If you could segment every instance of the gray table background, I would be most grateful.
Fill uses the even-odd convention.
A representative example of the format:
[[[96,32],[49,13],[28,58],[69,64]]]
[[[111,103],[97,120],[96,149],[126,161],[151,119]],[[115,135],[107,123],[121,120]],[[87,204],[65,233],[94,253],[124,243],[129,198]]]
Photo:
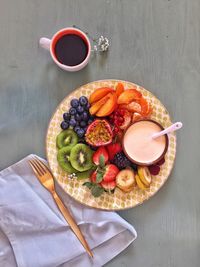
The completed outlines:
[[[137,241],[105,266],[112,267],[123,267],[127,266],[144,267],[196,267],[200,266],[200,159],[200,121],[199,117],[200,81],[200,0],[194,0],[87,0],[0,0],[0,169],[10,165],[30,153],[35,153],[41,156],[45,156],[45,147],[44,142],[47,125],[51,115],[58,104],[68,93],[83,84],[99,79],[114,78],[132,81],[141,85],[156,94],[168,109],[174,121],[181,120],[184,124],[184,129],[177,134],[178,140],[178,146],[176,163],[170,178],[164,187],[150,200],[141,206],[128,210],[120,212],[121,216],[134,225],[138,233]],[[59,69],[53,64],[49,54],[38,46],[38,41],[41,36],[51,37],[58,29],[75,24],[79,26],[95,36],[102,34],[109,37],[111,44],[109,54],[93,58],[87,68],[77,73],[68,73]]]

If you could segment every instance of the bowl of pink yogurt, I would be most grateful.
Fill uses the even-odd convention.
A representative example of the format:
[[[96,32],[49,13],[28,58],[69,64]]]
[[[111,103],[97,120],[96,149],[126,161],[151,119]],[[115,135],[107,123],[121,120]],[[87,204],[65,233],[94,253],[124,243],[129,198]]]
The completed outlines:
[[[169,140],[167,135],[161,136],[155,139],[152,138],[153,134],[164,130],[163,126],[157,122],[149,119],[144,119],[146,120],[141,120],[134,123],[129,126],[125,132],[123,137],[122,144],[123,150],[126,156],[134,163],[141,166],[148,166],[157,163],[160,159],[164,157],[165,153],[167,152]]]

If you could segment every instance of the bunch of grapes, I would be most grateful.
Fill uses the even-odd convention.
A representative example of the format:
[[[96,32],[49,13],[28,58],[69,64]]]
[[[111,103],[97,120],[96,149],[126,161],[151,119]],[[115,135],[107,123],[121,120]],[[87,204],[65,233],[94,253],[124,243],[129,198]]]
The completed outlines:
[[[93,120],[94,119],[89,112],[90,105],[87,98],[88,97],[82,96],[79,99],[73,98],[70,103],[71,107],[70,106],[69,112],[64,113],[63,115],[63,119],[64,119],[61,124],[61,128],[64,130],[68,129],[69,127],[73,128],[76,133],[77,133],[78,137],[82,138],[84,135],[87,129],[87,127]]]

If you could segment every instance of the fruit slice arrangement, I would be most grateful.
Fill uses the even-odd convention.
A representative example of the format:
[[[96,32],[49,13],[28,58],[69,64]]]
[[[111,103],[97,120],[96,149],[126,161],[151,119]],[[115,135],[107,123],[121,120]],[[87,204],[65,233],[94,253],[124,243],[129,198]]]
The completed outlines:
[[[98,197],[105,192],[111,194],[118,188],[125,193],[129,192],[136,187],[142,190],[147,190],[150,186],[154,175],[159,174],[160,169],[165,160],[163,159],[155,165],[147,167],[137,166],[130,161],[122,151],[121,140],[124,132],[130,124],[141,119],[150,118],[153,110],[152,106],[137,88],[125,89],[122,83],[118,83],[116,88],[105,87],[99,88],[92,93],[89,98],[82,96],[78,99],[72,99],[70,103],[70,109],[63,114],[63,120],[61,124],[61,131],[57,137],[56,143],[58,149],[57,158],[59,166],[68,173],[68,178],[77,180],[88,179],[82,184],[89,189],[94,197]]]

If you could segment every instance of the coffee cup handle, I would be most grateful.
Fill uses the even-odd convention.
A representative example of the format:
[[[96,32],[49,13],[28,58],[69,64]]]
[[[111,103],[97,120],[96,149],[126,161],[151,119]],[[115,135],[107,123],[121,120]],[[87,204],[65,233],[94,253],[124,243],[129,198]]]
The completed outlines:
[[[39,43],[41,47],[49,51],[50,49],[51,40],[47,38],[43,37],[41,39],[40,37]]]

